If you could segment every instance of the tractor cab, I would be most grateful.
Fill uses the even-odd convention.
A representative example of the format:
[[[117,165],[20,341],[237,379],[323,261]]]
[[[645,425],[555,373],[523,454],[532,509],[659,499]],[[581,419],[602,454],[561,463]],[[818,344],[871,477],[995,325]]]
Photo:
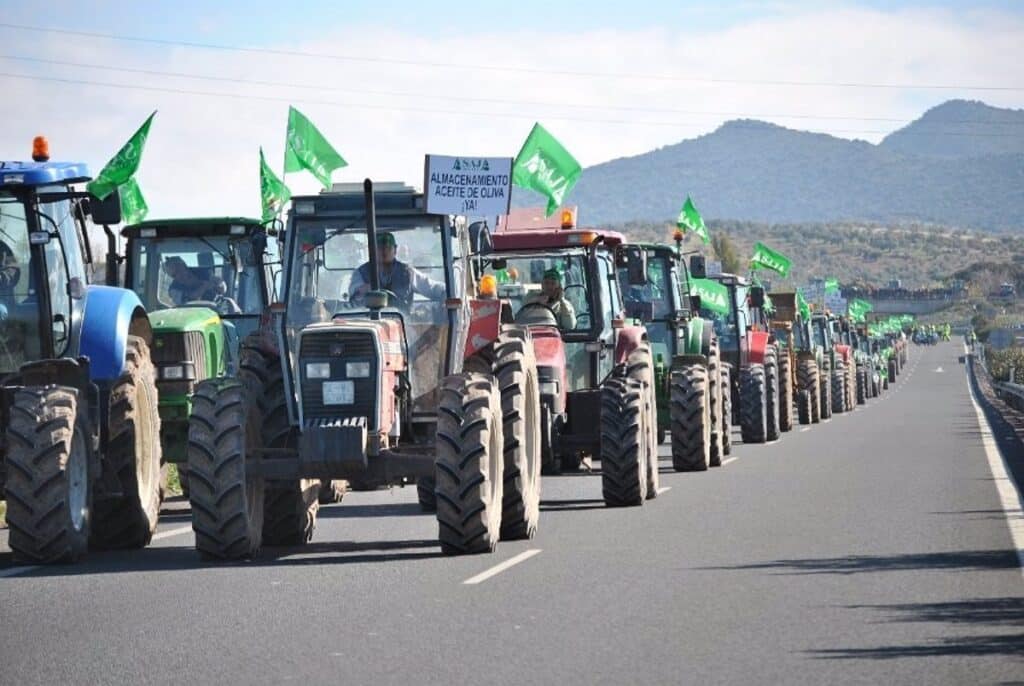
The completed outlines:
[[[726,314],[717,313],[707,308],[702,308],[701,316],[714,321],[714,329],[719,341],[723,358],[736,367],[745,364],[753,340],[758,339],[762,347],[768,343],[772,331],[766,308],[766,295],[762,287],[751,284],[750,280],[741,276],[730,274],[720,274],[711,277],[728,288],[730,295],[730,311]]]

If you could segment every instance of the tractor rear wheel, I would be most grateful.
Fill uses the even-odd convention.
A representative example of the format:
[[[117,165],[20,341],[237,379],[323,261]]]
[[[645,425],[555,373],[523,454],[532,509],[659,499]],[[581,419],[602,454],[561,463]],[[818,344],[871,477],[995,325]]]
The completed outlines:
[[[493,552],[498,542],[501,529],[504,475],[503,455],[504,447],[501,395],[495,379],[492,375],[469,372],[446,377],[441,384],[436,437],[436,480],[437,516],[441,548],[446,555]]]
[[[831,406],[833,414],[837,414],[845,412],[846,395],[845,388],[845,372],[842,362],[837,362],[836,367],[832,370],[830,379],[831,387]]]
[[[634,378],[610,377],[601,385],[600,448],[603,499],[608,507],[641,506],[647,497],[648,475],[648,420],[644,398],[646,390],[642,382]]]
[[[722,364],[721,375],[722,403],[722,433],[723,455],[727,455],[731,454],[731,430],[733,422],[732,402],[731,367],[726,364]]]
[[[6,432],[7,477],[5,491],[8,506],[6,517],[9,530],[9,544],[17,559],[35,563],[72,562],[87,552],[90,526],[90,484],[87,430],[79,416],[77,390],[64,386],[22,387],[14,392]]]
[[[740,369],[740,417],[741,435],[744,443],[762,443],[766,441],[768,425],[767,413],[768,409],[768,394],[766,374],[764,365],[758,364],[751,364]]]
[[[816,361],[812,359],[800,359],[797,366],[797,379],[799,391],[804,391],[808,392],[810,406],[809,423],[819,423],[821,418],[820,412],[819,370]],[[801,423],[806,423],[801,419]]]
[[[856,389],[856,402],[858,405],[862,405],[866,404],[868,391],[867,384],[868,382],[866,368],[862,365],[858,365],[856,375],[857,380]]]
[[[261,547],[263,525],[265,488],[263,479],[249,475],[246,464],[262,446],[261,425],[263,420],[257,401],[259,389],[239,380],[218,378],[199,382],[193,396],[193,408],[189,423],[188,461],[192,518],[197,550],[205,557],[231,560],[255,556]]]
[[[646,439],[646,447],[647,461],[646,465],[647,499],[653,499],[657,497],[660,486],[660,476],[658,460],[657,421],[657,407],[653,358],[648,343],[643,342],[627,357],[626,366],[627,376],[642,382],[644,389],[645,417],[648,421],[643,434]]]
[[[672,371],[670,378],[670,401],[673,469],[678,472],[689,471],[706,471],[710,465],[711,446],[710,395],[706,368],[699,364],[692,364]]]
[[[819,371],[820,401],[820,415],[821,419],[828,419],[832,417],[833,402],[832,393],[832,373],[830,364],[826,361],[825,366]]]
[[[792,431],[794,425],[793,416],[793,392],[791,360],[788,351],[783,351],[779,360],[779,399],[779,416],[780,430],[784,432]]]
[[[771,442],[780,439],[780,382],[777,356],[773,352],[766,355],[764,366],[765,372],[767,400],[766,419],[766,439]]]
[[[127,341],[124,370],[110,389],[107,437],[103,456],[103,469],[114,473],[123,495],[118,498],[97,500],[93,506],[90,545],[103,549],[144,547],[149,543],[156,528],[161,501],[160,492],[161,469],[160,422],[158,410],[155,371],[145,339],[130,335]]]
[[[348,481],[337,479],[321,479],[318,495],[318,502],[322,505],[340,503],[343,499],[348,490]]]
[[[897,374],[896,368],[897,364],[894,359],[890,358],[888,365],[888,378],[894,382],[896,378]]]
[[[723,392],[719,346],[717,339],[713,338],[708,358],[707,376],[710,393],[709,398],[710,438],[710,450],[709,465],[713,467],[720,467],[724,455],[723,434],[723,428],[725,424],[722,413],[722,396]]]
[[[798,420],[801,425],[807,425],[811,423],[811,395],[809,391],[805,390],[798,390],[796,404],[797,408]]]

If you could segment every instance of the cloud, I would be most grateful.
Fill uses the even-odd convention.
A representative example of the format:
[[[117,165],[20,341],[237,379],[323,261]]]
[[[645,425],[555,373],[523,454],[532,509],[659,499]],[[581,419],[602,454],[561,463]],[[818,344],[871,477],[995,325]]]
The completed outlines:
[[[831,6],[817,11],[790,11],[713,31],[695,32],[682,25],[627,31],[608,29],[575,33],[545,29],[453,35],[419,34],[377,26],[320,27],[318,39],[269,47],[312,52],[474,65],[506,65],[542,73],[435,68],[154,46],[26,33],[7,43],[7,55],[72,55],[75,62],[310,85],[314,88],[262,87],[0,61],[3,72],[235,95],[260,96],[278,101],[138,91],[0,77],[8,104],[0,139],[3,157],[26,157],[33,134],[47,133],[56,157],[87,160],[97,171],[152,109],[158,110],[139,177],[154,216],[259,214],[257,149],[262,144],[274,165],[281,161],[287,106],[292,101],[311,118],[352,165],[334,175],[337,181],[403,180],[420,185],[424,153],[514,155],[535,118],[542,121],[586,165],[641,152],[711,131],[726,120],[745,115],[786,125],[877,141],[887,132],[920,115],[924,108],[953,97],[975,97],[996,105],[1021,106],[1024,93],[1017,91],[934,91],[713,83],[700,78],[816,82],[1022,85],[1018,67],[1024,60],[1024,20],[1009,14],[917,9],[893,12]],[[695,81],[563,75],[567,71],[692,76]],[[319,190],[308,175],[289,175],[287,181],[296,194]],[[470,102],[454,98],[482,98],[490,102]],[[380,94],[415,93],[425,97]]]

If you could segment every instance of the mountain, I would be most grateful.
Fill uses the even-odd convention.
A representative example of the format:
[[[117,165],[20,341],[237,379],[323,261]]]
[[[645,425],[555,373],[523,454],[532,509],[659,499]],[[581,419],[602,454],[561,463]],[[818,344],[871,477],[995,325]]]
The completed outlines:
[[[929,111],[922,118],[886,138],[880,145],[791,129],[755,120],[729,121],[710,134],[631,157],[616,159],[587,168],[567,201],[579,205],[583,224],[674,220],[686,195],[691,195],[705,217],[775,223],[866,221],[886,223],[909,220],[994,230],[1024,229],[1024,125],[1014,127],[1011,122],[1024,123],[1024,111],[996,109],[979,103],[951,101]],[[538,199],[516,189],[515,204],[538,204]],[[999,138],[990,135],[994,128],[1002,132]]]

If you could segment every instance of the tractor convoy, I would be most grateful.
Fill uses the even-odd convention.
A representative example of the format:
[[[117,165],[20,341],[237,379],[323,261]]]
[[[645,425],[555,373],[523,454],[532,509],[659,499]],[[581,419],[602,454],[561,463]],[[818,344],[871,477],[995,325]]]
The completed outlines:
[[[660,494],[659,447],[664,443],[675,472],[699,472],[720,466],[733,449],[733,425],[746,445],[777,441],[796,424],[814,425],[874,399],[897,378],[908,359],[905,333],[806,306],[797,291],[768,293],[754,275],[709,273],[704,255],[684,255],[682,230],[667,244],[630,242],[622,233],[581,223],[579,207],[516,209],[494,218],[429,213],[424,194],[403,183],[334,184],[317,194],[291,197],[285,221],[217,216],[122,223],[122,203],[116,191],[101,200],[83,187],[91,178],[84,164],[51,162],[40,145],[32,162],[0,162],[0,497],[6,498],[10,547],[19,559],[35,563],[72,562],[91,549],[141,548],[150,542],[174,472],[190,507],[196,550],[207,560],[254,558],[266,546],[303,546],[314,536],[321,505],[340,502],[350,484],[362,489],[415,487],[421,509],[436,518],[438,545],[445,554],[490,553],[502,540],[531,539],[540,531],[542,480],[564,473],[599,474],[605,507],[638,507]],[[90,237],[106,241],[105,269],[94,268]]]

